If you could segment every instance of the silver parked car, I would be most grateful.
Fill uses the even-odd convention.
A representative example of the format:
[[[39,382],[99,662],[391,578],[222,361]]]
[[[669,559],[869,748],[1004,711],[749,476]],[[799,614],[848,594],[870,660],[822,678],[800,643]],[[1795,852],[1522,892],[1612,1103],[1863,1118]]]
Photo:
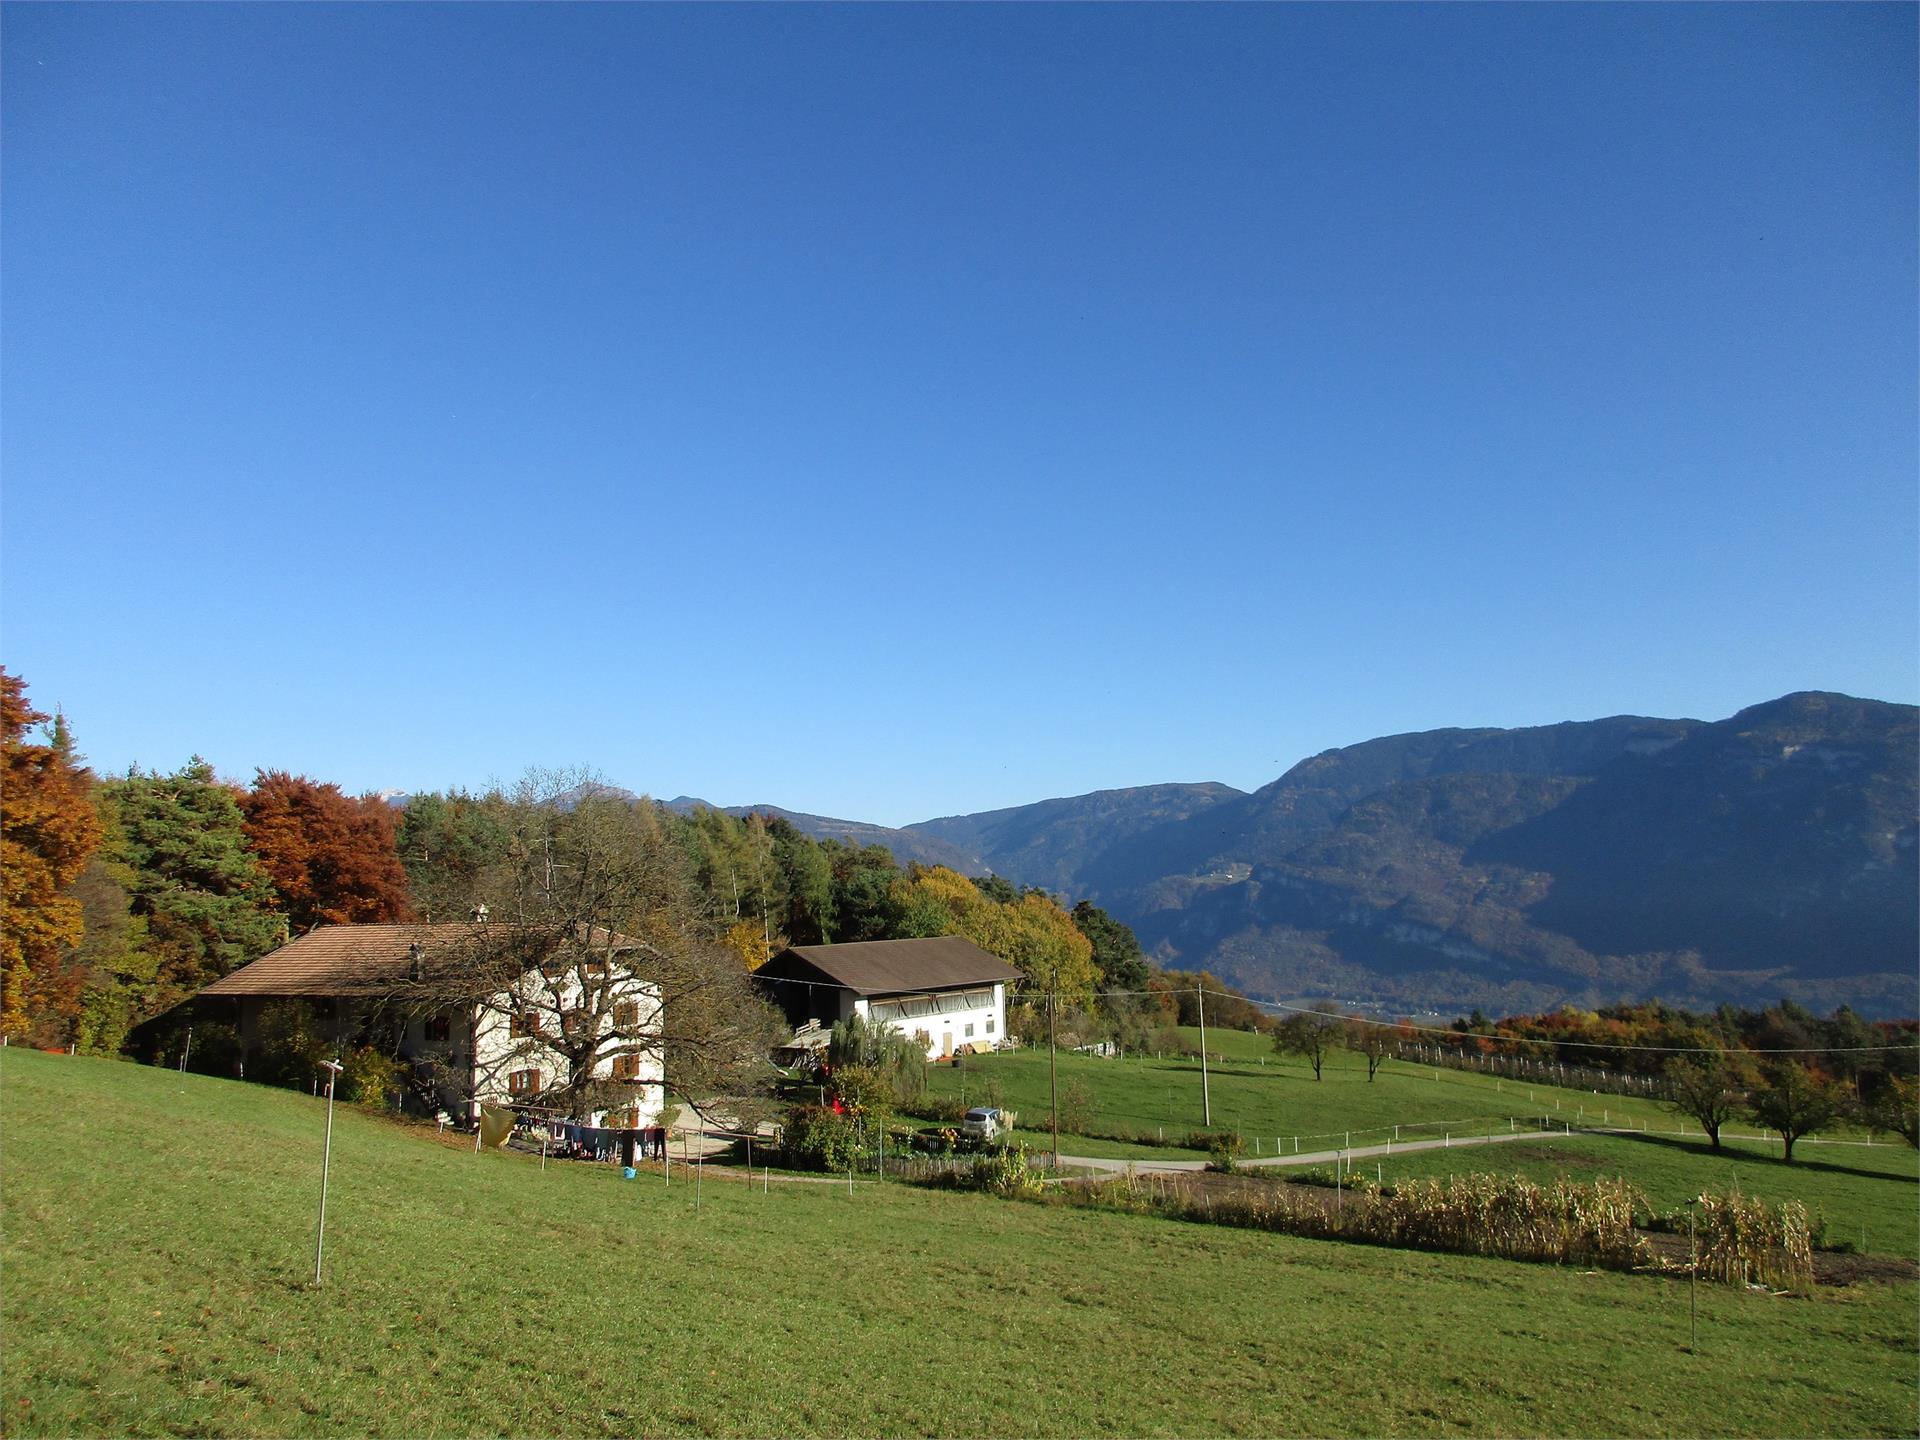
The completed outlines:
[[[1001,1110],[991,1107],[974,1107],[966,1111],[960,1126],[963,1135],[971,1139],[989,1142],[999,1138],[1007,1127]]]

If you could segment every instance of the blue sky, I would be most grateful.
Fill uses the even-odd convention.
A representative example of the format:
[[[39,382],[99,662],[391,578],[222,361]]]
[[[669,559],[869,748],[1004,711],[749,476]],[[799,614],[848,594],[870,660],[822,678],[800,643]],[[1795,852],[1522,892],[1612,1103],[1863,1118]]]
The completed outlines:
[[[6,6],[4,22],[1,658],[43,707],[62,705],[95,765],[283,767],[358,788],[477,786],[535,765],[588,764],[631,788],[897,823],[1114,786],[1211,778],[1252,789],[1316,750],[1403,730],[1642,713],[1714,718],[1796,688],[1920,699],[1920,503],[1916,497],[1916,13],[1913,7],[542,7]]]

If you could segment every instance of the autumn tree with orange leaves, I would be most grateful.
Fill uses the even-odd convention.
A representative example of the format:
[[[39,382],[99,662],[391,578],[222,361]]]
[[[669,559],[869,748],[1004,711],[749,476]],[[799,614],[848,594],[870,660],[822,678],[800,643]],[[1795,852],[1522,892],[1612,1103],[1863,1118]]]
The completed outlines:
[[[378,796],[348,797],[337,784],[316,782],[280,771],[262,771],[243,803],[248,844],[270,877],[292,929],[298,934],[316,924],[389,923],[412,919],[407,876],[396,847],[397,816]]]
[[[79,764],[63,722],[56,719],[44,744],[32,740],[33,731],[50,718],[28,705],[24,681],[0,671],[0,921],[0,1027],[10,1037],[55,1041],[71,1026],[85,981],[85,969],[71,960],[85,930],[81,905],[70,891],[102,839],[102,828],[89,796],[90,774]]]

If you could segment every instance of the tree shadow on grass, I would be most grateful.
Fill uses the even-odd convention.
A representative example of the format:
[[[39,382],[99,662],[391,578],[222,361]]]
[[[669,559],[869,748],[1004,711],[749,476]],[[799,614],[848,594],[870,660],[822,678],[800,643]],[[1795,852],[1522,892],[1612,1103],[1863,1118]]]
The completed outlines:
[[[1781,1170],[1829,1173],[1915,1185],[1920,1183],[1920,1173],[1904,1174],[1862,1168],[1832,1161],[1807,1158],[1803,1149],[1789,1167],[1777,1157],[1733,1148],[1712,1149],[1710,1145],[1688,1138],[1618,1131],[1613,1137],[1638,1144],[1661,1147],[1700,1158],[1763,1170],[1770,1175],[1778,1174]]]

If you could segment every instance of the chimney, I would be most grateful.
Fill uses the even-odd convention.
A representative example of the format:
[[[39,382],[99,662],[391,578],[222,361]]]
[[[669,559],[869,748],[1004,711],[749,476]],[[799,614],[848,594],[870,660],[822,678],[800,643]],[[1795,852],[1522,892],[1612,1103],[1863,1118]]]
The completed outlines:
[[[424,954],[424,946],[418,941],[409,944],[409,971],[410,979],[417,982],[421,979]]]

